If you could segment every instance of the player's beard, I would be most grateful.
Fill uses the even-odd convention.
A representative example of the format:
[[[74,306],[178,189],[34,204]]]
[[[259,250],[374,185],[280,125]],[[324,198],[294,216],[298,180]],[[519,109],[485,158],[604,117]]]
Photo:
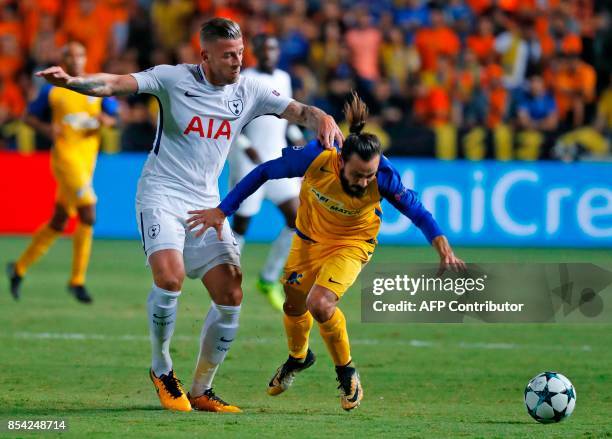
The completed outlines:
[[[355,185],[351,185],[344,175],[344,171],[342,170],[339,175],[342,187],[345,193],[352,197],[358,198],[362,198],[365,194],[367,187],[365,188]]]

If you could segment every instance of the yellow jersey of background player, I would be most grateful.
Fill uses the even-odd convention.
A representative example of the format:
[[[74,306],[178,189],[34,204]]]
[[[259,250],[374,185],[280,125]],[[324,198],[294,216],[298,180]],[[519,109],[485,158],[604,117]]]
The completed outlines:
[[[57,183],[57,190],[53,217],[37,231],[28,247],[16,262],[9,264],[8,270],[10,279],[11,293],[15,299],[19,299],[21,282],[27,270],[38,258],[44,254],[64,229],[70,216],[78,214],[79,222],[74,235],[74,247],[72,272],[68,285],[69,290],[80,302],[89,303],[92,299],[85,287],[85,277],[91,251],[96,198],[92,185],[92,180],[100,143],[100,126],[114,124],[118,105],[114,98],[105,98],[89,97],[67,89],[45,84],[34,101],[29,104],[25,120],[32,128],[54,141],[51,153],[51,168]],[[63,47],[62,58],[66,70],[73,75],[83,75],[86,62],[85,48],[80,43],[72,42]]]

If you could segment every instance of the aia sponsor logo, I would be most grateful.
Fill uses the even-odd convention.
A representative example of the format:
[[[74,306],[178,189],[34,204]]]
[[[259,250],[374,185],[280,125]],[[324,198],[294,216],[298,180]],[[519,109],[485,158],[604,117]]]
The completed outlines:
[[[184,135],[196,134],[203,138],[207,138],[216,140],[221,137],[225,137],[229,141],[231,137],[231,124],[226,120],[220,120],[203,118],[203,119],[198,116],[194,116],[184,131]]]

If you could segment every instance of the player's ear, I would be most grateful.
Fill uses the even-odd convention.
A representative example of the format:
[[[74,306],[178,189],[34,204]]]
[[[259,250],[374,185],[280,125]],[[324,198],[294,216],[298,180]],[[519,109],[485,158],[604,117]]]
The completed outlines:
[[[202,61],[206,62],[208,59],[208,54],[207,52],[203,47],[200,52],[200,53],[202,60]]]

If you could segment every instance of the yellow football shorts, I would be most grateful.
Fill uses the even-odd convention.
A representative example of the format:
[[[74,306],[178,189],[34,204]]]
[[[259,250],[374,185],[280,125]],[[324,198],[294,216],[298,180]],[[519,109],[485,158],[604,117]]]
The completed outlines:
[[[332,291],[340,298],[345,292],[356,280],[363,266],[370,260],[375,247],[374,243],[365,242],[329,244],[318,243],[306,240],[296,235],[294,237],[281,282],[285,285],[302,292],[307,295],[314,284],[322,286]]]
[[[76,169],[69,172],[54,168],[53,173],[57,182],[56,203],[61,205],[65,208],[69,215],[74,215],[79,207],[96,204],[97,198],[92,186],[92,174]]]

